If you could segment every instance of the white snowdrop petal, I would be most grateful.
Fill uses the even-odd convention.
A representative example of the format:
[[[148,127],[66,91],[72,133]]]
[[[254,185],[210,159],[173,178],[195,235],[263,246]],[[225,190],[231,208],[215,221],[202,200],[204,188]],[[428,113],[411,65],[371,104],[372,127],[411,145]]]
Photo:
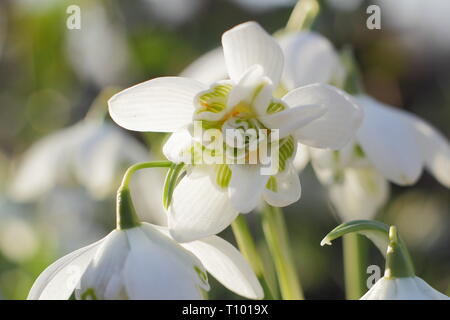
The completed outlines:
[[[359,168],[346,168],[342,174],[342,181],[336,182],[329,186],[329,193],[331,201],[335,206],[340,217],[343,222],[361,219],[373,219],[378,211],[387,201],[389,192],[389,184],[385,178],[381,175],[372,167],[363,167]]]
[[[282,79],[284,86],[290,90],[303,86],[315,83],[327,83],[338,78],[342,78],[343,70],[338,56],[330,41],[319,34],[313,32],[303,31],[283,36],[278,40],[282,48],[285,56],[285,66]]]
[[[171,299],[175,300],[198,299],[202,298],[199,287],[200,283],[194,266],[203,269],[201,264],[196,257],[188,252],[172,240],[152,229],[151,225],[146,224],[138,228],[126,229],[128,239],[130,243],[130,252],[126,260],[124,268],[124,281],[127,289],[127,293],[130,299],[151,299],[164,300]]]
[[[418,277],[415,277],[416,286],[422,293],[424,295],[429,299],[436,300],[450,300],[450,297],[436,290],[428,284],[422,279]]]
[[[92,298],[99,299],[118,299],[123,296],[123,292],[124,284],[122,279],[121,285],[117,283],[116,275],[121,273],[127,256],[129,252],[130,247],[124,232],[119,230],[114,230],[109,235],[101,244],[96,251],[81,279],[79,288],[75,291],[77,299],[88,299]],[[115,282],[115,285],[110,285],[111,281]],[[114,292],[110,291],[113,287],[116,291]]]
[[[196,255],[205,267],[208,272],[228,289],[240,295],[250,299],[262,299],[264,296],[263,290],[256,276],[250,266],[237,249],[226,241],[216,236],[211,236],[203,239],[187,243],[181,245]]]
[[[108,238],[108,236],[103,239],[95,243],[75,251],[61,258],[52,264],[43,271],[34,283],[27,297],[28,300],[65,300],[69,298],[78,284],[81,277],[85,271],[96,252],[99,246],[104,241]]]
[[[236,164],[238,165],[229,165],[232,172],[231,179],[228,188],[228,194],[233,208],[239,212],[243,213],[247,213],[251,211],[260,203],[263,191],[270,175],[261,175],[261,168],[259,165],[241,164],[243,165]]]
[[[222,39],[225,61],[230,79],[237,83],[243,74],[253,65],[261,65],[264,70],[264,74],[273,81],[274,88],[278,85],[283,69],[283,53],[280,47],[273,37],[268,34],[260,25],[254,22],[247,22],[234,27],[223,34]]]
[[[354,136],[356,131],[360,125],[363,117],[363,111],[348,94],[338,89],[328,85],[322,84],[314,84],[295,89],[284,96],[282,100],[292,107],[303,105],[318,105],[327,109],[327,111],[323,116],[300,128],[295,133],[295,137],[302,143],[313,147],[338,149],[344,147]]]
[[[301,195],[301,187],[300,180],[296,170],[291,163],[284,171],[280,172],[273,177],[276,179],[277,191],[270,190],[266,188],[264,190],[263,199],[268,203],[273,206],[280,207],[284,207],[296,202],[300,199]]]
[[[412,114],[404,112],[401,114],[408,118],[415,132],[420,150],[424,158],[426,168],[430,171],[439,182],[450,189],[450,143],[444,136],[428,123]]]
[[[360,300],[449,300],[450,298],[434,289],[419,277],[415,276],[416,277],[408,277],[388,279],[384,277],[377,281],[365,295]]]
[[[161,77],[141,83],[118,93],[111,98],[108,102],[110,115],[115,122],[126,129],[137,131],[172,132],[190,123],[194,112],[194,98],[200,92],[207,89],[207,86],[193,79],[178,77]]]
[[[170,135],[170,136],[165,143],[163,147],[163,153],[167,159],[175,163],[186,162],[184,163],[189,163],[191,154],[185,151],[191,146],[193,142],[193,138],[190,132],[187,127],[183,127]]]
[[[409,185],[415,183],[418,179],[422,171],[423,159],[413,129],[406,119],[396,111],[368,97],[360,96],[357,101],[364,107],[365,116],[363,123],[357,134],[359,143],[360,143],[366,155],[373,165],[389,180],[400,185]]]
[[[259,120],[267,127],[271,129],[278,129],[280,139],[285,137],[292,133],[296,133],[300,128],[305,127],[324,116],[327,112],[326,106],[313,104],[308,105],[298,105],[294,107],[286,109],[282,111],[259,117]]]
[[[202,174],[198,176],[194,172],[194,177],[190,177],[191,174],[184,177],[177,186],[174,191],[173,198],[168,217],[168,224],[172,235],[177,241],[182,242],[190,241],[218,233],[224,229],[237,217],[238,213],[232,206],[226,191],[219,190],[212,182],[210,176]]]

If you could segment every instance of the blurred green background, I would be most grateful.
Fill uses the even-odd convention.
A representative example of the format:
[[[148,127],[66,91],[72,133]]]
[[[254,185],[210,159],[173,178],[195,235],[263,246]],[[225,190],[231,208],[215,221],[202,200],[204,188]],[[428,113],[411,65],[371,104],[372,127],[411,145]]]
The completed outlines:
[[[52,0],[2,0],[0,4],[0,299],[24,299],[37,275],[53,261],[69,251],[87,244],[87,239],[100,239],[114,226],[114,193],[102,200],[93,198],[78,184],[62,185],[34,201],[15,201],[8,196],[9,185],[25,151],[42,138],[82,120],[103,89],[113,87],[119,89],[159,76],[176,75],[199,56],[220,44],[221,33],[237,24],[250,20],[258,21],[267,31],[274,32],[285,26],[295,1],[203,0],[76,1]],[[447,0],[421,1],[397,1],[403,10],[392,8],[383,1],[321,1],[321,12],[312,28],[330,39],[338,49],[349,44],[354,48],[367,92],[385,103],[410,111],[429,121],[450,139],[450,38],[448,22],[450,7]],[[380,221],[397,225],[410,249],[418,275],[438,290],[449,293],[450,273],[450,192],[425,172],[417,185],[408,188],[392,186],[390,200],[377,217]],[[306,297],[310,299],[343,299],[344,295],[341,242],[337,240],[332,247],[319,247],[320,239],[340,222],[309,166],[301,175],[303,189],[302,200],[285,209],[295,258]],[[366,25],[366,8],[373,2],[382,7],[382,30],[367,30]],[[158,134],[137,134],[117,128],[127,135],[133,136],[157,155],[161,140]],[[67,6],[75,4],[81,8],[81,30],[67,30]],[[268,257],[256,214],[248,216],[261,250]],[[211,298],[238,298],[212,279]],[[371,247],[368,263],[384,267],[384,262],[377,250]],[[100,109],[107,108],[105,98],[96,100]],[[222,235],[234,243],[231,231],[225,230]],[[74,230],[73,216],[77,216],[80,231]],[[123,170],[117,170],[117,178],[121,176]],[[274,272],[267,262],[268,273]]]

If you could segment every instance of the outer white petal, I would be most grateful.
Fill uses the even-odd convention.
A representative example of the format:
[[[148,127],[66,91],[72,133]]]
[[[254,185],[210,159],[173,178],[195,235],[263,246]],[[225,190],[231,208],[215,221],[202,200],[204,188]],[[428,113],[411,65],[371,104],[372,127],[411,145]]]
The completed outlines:
[[[34,283],[27,297],[28,300],[67,300],[71,295],[96,252],[101,243],[108,238],[108,236],[103,239],[95,243],[75,251],[59,259],[42,272]]]
[[[197,177],[194,172],[182,179],[174,191],[172,203],[169,212],[168,223],[171,234],[178,242],[185,242],[195,240],[218,233],[230,225],[233,220],[237,217],[238,213],[231,205],[227,192],[220,190],[213,184],[209,175],[200,175]],[[194,173],[194,177],[190,176]]]
[[[360,300],[387,300],[386,296],[387,297],[389,293],[395,290],[395,284],[393,280],[385,279],[387,278],[383,277],[377,281],[369,290],[369,291],[360,298]]]
[[[405,112],[401,114],[410,120],[411,124],[415,130],[417,140],[421,153],[424,157],[426,167],[435,177],[440,183],[449,188],[450,188],[450,143],[445,138],[445,137],[429,124],[425,121],[411,114]]]
[[[449,297],[435,290],[424,281],[418,277],[410,277],[390,279],[383,277],[360,299],[363,300],[449,300]]]
[[[84,293],[89,289],[93,290],[96,299],[123,299],[127,297],[126,294],[123,279],[121,274],[124,264],[129,253],[130,247],[125,232],[118,230],[113,230],[97,249],[80,281],[80,286],[75,292],[77,299],[88,299],[93,297],[83,297]]]
[[[228,195],[229,195],[232,207],[239,212],[243,213],[247,213],[253,210],[260,203],[263,191],[269,178],[269,175],[261,175],[260,171],[261,167],[258,165],[246,165],[229,165],[232,172],[231,179],[228,188]]]
[[[260,25],[254,22],[246,22],[235,27],[224,33],[222,37],[222,42],[226,64],[229,76],[236,84],[247,69],[256,64],[261,65],[264,69],[264,74],[272,80],[274,87],[276,87],[280,79],[283,68],[283,53],[280,47],[273,37],[268,34]]]
[[[297,172],[291,163],[284,171],[280,172],[275,176],[277,184],[277,192],[275,192],[266,188],[263,195],[265,201],[273,206],[280,207],[284,207],[289,205],[299,200],[301,196],[301,187],[300,180],[298,176]]]
[[[188,124],[192,121],[192,117],[194,110],[194,97],[201,91],[208,89],[207,86],[193,79],[178,77],[163,77],[147,81],[127,89],[113,96],[108,102],[110,115],[115,122],[126,129],[138,131],[172,132]]]
[[[205,267],[208,272],[212,275],[228,289],[244,297],[252,299],[262,299],[264,296],[263,290],[253,271],[247,262],[236,248],[226,241],[216,236],[211,236],[204,239],[187,243],[181,245],[196,255]]]
[[[450,297],[441,293],[433,288],[429,285],[422,279],[418,277],[415,277],[415,281],[417,286],[422,293],[430,299],[437,300],[450,300]]]
[[[335,206],[342,221],[348,221],[362,219],[373,219],[380,207],[384,205],[387,200],[389,191],[389,185],[385,178],[378,173],[373,167],[364,167],[360,168],[346,168],[343,172],[341,180],[329,186],[330,199]]]
[[[407,185],[415,183],[419,177],[421,173],[423,162],[423,157],[417,143],[415,133],[409,122],[396,111],[366,96],[360,96],[357,101],[364,107],[365,113],[365,117],[362,125],[358,133],[358,139],[367,157],[378,170],[389,180],[400,185]]]
[[[328,83],[334,80],[341,80],[343,73],[343,67],[341,66],[339,58],[333,46],[329,40],[317,33],[307,32],[299,32],[280,37],[279,42],[283,50],[285,57],[285,66],[282,80],[285,87],[290,90],[302,86],[315,83]]]
[[[299,128],[305,127],[324,116],[327,112],[327,107],[323,105],[312,104],[308,105],[298,105],[292,108],[285,109],[285,110],[268,115],[260,116],[259,119],[265,126],[271,129],[279,129],[279,138],[285,137],[292,133],[296,134]]]
[[[150,225],[145,223],[140,227],[125,230],[130,246],[130,252],[125,262],[123,274],[127,293],[130,299],[173,299],[177,300],[192,299],[201,299],[202,297],[199,288],[202,287],[208,291],[209,287],[206,282],[202,282],[195,270],[196,267],[205,272],[201,262],[192,254],[183,248],[174,241],[161,234]]]
[[[282,100],[292,107],[303,105],[319,105],[327,108],[327,113],[323,116],[296,131],[295,135],[300,142],[313,147],[338,149],[346,145],[352,139],[361,123],[363,116],[363,111],[348,94],[334,87],[323,84],[315,84],[295,89],[284,96]]]
[[[192,78],[206,84],[210,84],[222,80],[227,79],[228,75],[226,67],[225,60],[222,47],[218,47],[208,52],[201,56],[187,67],[180,75],[184,77]]]

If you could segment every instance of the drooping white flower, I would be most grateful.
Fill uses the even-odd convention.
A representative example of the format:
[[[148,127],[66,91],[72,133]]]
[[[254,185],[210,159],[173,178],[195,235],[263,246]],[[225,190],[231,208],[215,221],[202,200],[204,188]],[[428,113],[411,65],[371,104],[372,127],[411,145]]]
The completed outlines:
[[[450,300],[450,297],[443,294],[433,288],[420,278],[416,276],[415,277],[397,278],[390,279],[383,277],[377,281],[363,297],[361,297],[361,300]]]
[[[346,147],[338,151],[334,151],[309,148],[308,153],[316,175],[321,183],[326,187],[330,200],[334,206],[341,221],[347,221],[359,219],[372,219],[380,208],[384,205],[388,198],[389,192],[389,183],[370,163],[361,153],[360,149],[356,147],[354,143],[349,143]]]
[[[125,34],[120,25],[111,20],[108,16],[105,8],[97,3],[94,2],[83,4],[80,30],[72,30],[68,29],[66,32],[66,49],[69,60],[75,72],[82,80],[91,82],[102,88],[108,85],[116,85],[122,83],[125,76],[125,71],[128,67],[128,52]],[[114,52],[114,59],[110,59],[111,52]]]
[[[167,229],[143,222],[139,226],[120,230],[115,230],[98,242],[73,252],[60,259],[47,268],[37,279],[28,295],[28,299],[68,299],[74,292],[76,299],[202,299],[201,289],[209,290],[206,270],[210,273],[227,288],[247,298],[258,299],[263,298],[263,291],[251,268],[237,250],[231,244],[216,236],[180,245],[171,238]]]
[[[409,185],[415,183],[419,178],[424,168],[428,170],[442,185],[450,188],[450,144],[441,133],[424,120],[408,112],[385,105],[367,96],[356,96],[358,102],[364,109],[366,115],[360,128],[357,133],[357,140],[367,158],[382,175],[390,181],[399,185]]]
[[[144,147],[130,137],[124,134],[117,128],[109,124],[89,119],[86,119],[70,127],[64,129],[45,137],[34,144],[22,157],[11,183],[10,194],[14,199],[22,201],[33,201],[43,196],[60,184],[70,184],[75,176],[77,182],[85,187],[96,198],[103,198],[114,190],[118,171],[122,167],[128,166],[132,163],[148,159],[147,153]],[[124,148],[128,152],[123,152]]]
[[[188,241],[220,232],[232,222],[239,212],[246,213],[254,209],[262,199],[275,206],[287,206],[300,198],[300,183],[291,163],[298,140],[304,144],[320,148],[339,148],[344,146],[352,137],[362,118],[362,111],[345,93],[329,85],[316,84],[292,90],[279,99],[273,97],[273,92],[278,86],[283,70],[283,53],[278,43],[255,22],[247,22],[225,32],[222,38],[223,51],[230,80],[216,82],[209,86],[196,80],[180,77],[167,77],[154,79],[127,89],[109,100],[110,116],[121,126],[131,130],[141,131],[174,132],[164,147],[164,154],[173,162],[185,161],[185,155],[191,151],[195,142],[190,127],[194,121],[199,121],[204,128],[215,128],[225,136],[225,130],[230,128],[239,130],[248,128],[279,129],[280,171],[274,175],[261,174],[261,164],[247,164],[193,165],[175,189],[169,215],[169,227],[173,236],[179,241]],[[236,146],[234,155],[249,157],[247,144],[240,149]],[[272,136],[266,139],[272,143]]]

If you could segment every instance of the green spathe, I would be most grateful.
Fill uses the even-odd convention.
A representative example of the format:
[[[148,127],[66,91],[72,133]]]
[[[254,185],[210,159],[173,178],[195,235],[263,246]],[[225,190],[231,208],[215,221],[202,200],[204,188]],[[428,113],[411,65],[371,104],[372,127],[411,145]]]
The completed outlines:
[[[414,268],[408,251],[404,243],[398,234],[396,226],[390,226],[377,221],[367,220],[356,220],[341,224],[325,236],[321,243],[322,246],[326,244],[331,245],[331,241],[344,235],[354,233],[364,235],[370,239],[386,257],[385,277],[389,279],[409,277],[415,277]]]

